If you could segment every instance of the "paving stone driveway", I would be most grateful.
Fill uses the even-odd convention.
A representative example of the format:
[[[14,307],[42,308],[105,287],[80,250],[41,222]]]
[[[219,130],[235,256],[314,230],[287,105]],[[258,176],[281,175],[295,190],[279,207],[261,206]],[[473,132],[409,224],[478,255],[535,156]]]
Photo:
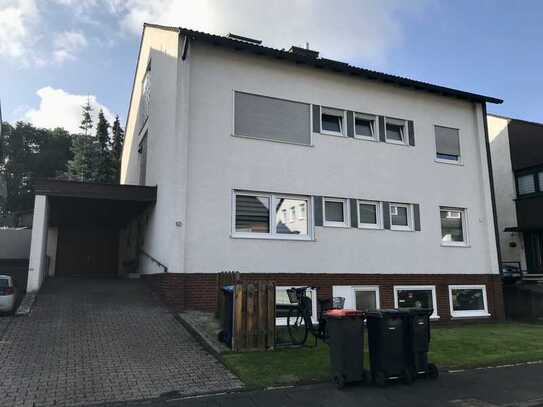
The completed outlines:
[[[62,406],[157,397],[166,392],[177,391],[182,394],[212,392],[238,388],[241,384],[238,379],[202,348],[186,330],[175,320],[173,315],[155,299],[140,280],[88,279],[80,278],[48,279],[38,296],[30,316],[13,318],[0,317],[0,406]]]

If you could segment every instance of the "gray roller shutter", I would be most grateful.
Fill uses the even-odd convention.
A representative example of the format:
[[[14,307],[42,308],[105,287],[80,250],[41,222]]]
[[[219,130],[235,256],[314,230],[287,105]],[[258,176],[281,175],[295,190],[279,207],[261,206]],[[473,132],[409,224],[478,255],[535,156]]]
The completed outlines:
[[[318,105],[313,105],[313,112],[312,116],[313,126],[313,132],[318,133],[320,133],[321,129],[320,124],[321,126],[321,107]]]
[[[408,133],[409,145],[414,146],[415,144],[414,124],[414,122],[412,121],[408,121],[407,123],[408,129]]]
[[[310,128],[310,105],[306,104],[262,96],[255,95],[239,92],[235,92],[235,104],[234,127],[235,135],[268,140],[294,143],[298,144],[309,145],[311,141]]]
[[[460,156],[459,131],[458,129],[449,128],[440,126],[435,126],[436,150],[438,154],[457,156]]]
[[[383,223],[384,229],[390,229],[390,206],[389,202],[383,202]]]
[[[314,209],[314,220],[315,226],[323,226],[323,200],[322,196],[315,196],[313,197]]]
[[[350,199],[350,216],[351,226],[354,228],[358,228],[358,204],[356,199]]]
[[[415,231],[419,231],[421,230],[420,215],[420,205],[418,204],[413,204],[414,218],[414,227]]]
[[[384,142],[386,141],[385,124],[385,120],[384,116],[379,116],[378,121],[379,133],[379,137],[380,141]]]
[[[348,111],[347,114],[347,136],[350,137],[354,138],[354,114],[352,111]]]

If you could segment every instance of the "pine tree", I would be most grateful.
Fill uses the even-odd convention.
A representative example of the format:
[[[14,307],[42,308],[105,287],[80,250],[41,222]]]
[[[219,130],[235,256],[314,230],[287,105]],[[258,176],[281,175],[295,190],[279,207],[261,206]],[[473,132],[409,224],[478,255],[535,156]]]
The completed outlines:
[[[122,155],[122,151],[124,140],[124,132],[122,128],[120,122],[119,117],[120,116],[116,115],[112,128],[113,141],[112,142],[112,154],[113,162],[115,170],[115,178],[116,182],[120,182],[120,168]]]
[[[91,128],[92,130],[93,124],[91,114],[93,110],[90,104],[90,100],[89,97],[87,100],[87,104],[82,106],[82,120],[80,125],[80,129],[82,130],[84,135],[89,135]]]
[[[112,155],[109,131],[110,126],[102,110],[99,111],[96,135],[96,139],[98,146],[98,159],[96,163],[96,182],[106,183],[110,183],[114,182],[115,173]]]

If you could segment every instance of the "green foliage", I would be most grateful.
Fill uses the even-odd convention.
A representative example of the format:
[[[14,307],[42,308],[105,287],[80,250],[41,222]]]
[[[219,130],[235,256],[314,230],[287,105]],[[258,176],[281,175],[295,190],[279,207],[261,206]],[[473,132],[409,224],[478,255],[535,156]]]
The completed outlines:
[[[98,120],[96,136],[96,141],[98,145],[98,152],[96,164],[96,172],[94,180],[95,182],[106,183],[114,183],[116,174],[115,171],[111,147],[111,142],[109,132],[110,126],[101,109],[98,116]]]
[[[115,170],[115,178],[118,182],[120,178],[120,168],[122,155],[122,151],[124,140],[124,132],[122,128],[120,122],[119,117],[120,116],[116,115],[112,128],[112,138],[113,136],[112,145],[112,152],[113,162]]]
[[[33,208],[33,183],[36,178],[52,178],[62,175],[66,169],[66,164],[71,157],[71,137],[68,132],[62,129],[49,130],[36,128],[28,123],[17,122],[14,128],[8,123],[2,123],[2,139],[0,145],[0,223],[7,223],[5,219],[10,217],[15,212],[29,210]]]
[[[90,102],[91,101],[87,100],[87,104],[83,106],[82,107],[82,119],[81,123],[80,128],[83,132],[84,135],[89,135],[91,128],[92,130],[93,124],[91,114],[93,110],[91,106],[90,107]]]
[[[95,137],[83,134],[72,135],[72,145],[71,150],[74,158],[68,162],[67,169],[67,175],[69,179],[85,182],[95,182],[97,175],[96,163],[99,156],[99,149]]]

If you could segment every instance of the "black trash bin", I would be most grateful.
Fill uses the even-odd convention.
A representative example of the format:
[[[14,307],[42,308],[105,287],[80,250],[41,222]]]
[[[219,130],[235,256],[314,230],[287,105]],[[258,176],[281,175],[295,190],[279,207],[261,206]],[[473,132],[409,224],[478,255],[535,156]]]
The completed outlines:
[[[430,324],[430,317],[433,313],[433,309],[423,308],[411,308],[405,310],[404,322],[405,324],[405,338],[409,368],[414,378],[423,375],[432,378],[437,378],[439,374],[437,367],[433,364],[428,362],[428,354],[431,335]]]
[[[223,329],[219,333],[219,341],[223,342],[232,348],[233,326],[233,315],[234,293],[234,285],[223,286],[222,291],[224,292],[225,300],[225,306],[223,320]]]
[[[346,383],[361,382],[365,381],[366,375],[363,364],[364,332],[363,313],[355,310],[335,309],[325,312],[326,326],[330,358],[330,364],[334,381],[339,388],[343,388]]]
[[[381,310],[369,311],[366,315],[367,320],[368,338],[370,357],[371,373],[373,381],[377,384],[383,386],[388,379],[400,379],[409,385],[413,380],[413,376],[409,368],[406,345],[405,334],[405,326],[404,321],[406,314],[403,310],[391,309],[383,309]]]

